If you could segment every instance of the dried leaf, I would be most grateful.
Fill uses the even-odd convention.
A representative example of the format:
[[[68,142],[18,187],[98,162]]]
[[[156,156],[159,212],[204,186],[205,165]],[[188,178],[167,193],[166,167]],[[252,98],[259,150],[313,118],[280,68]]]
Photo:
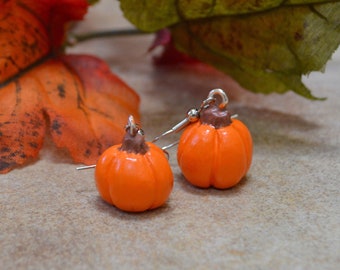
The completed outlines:
[[[139,115],[138,111],[139,97],[135,92],[117,77],[111,73],[109,67],[102,61],[94,57],[81,55],[70,55],[55,59],[51,59],[33,69],[2,87],[0,91],[0,172],[4,173],[16,166],[24,163],[28,160],[37,156],[43,144],[46,127],[48,126],[53,140],[57,146],[68,149],[74,161],[86,164],[94,164],[101,153],[110,146],[121,141],[124,134],[124,127],[129,114],[135,115],[138,122]]]
[[[301,76],[312,71],[322,70],[325,64],[340,44],[340,1],[289,1],[260,1],[200,0],[195,2],[187,0],[161,0],[157,5],[151,1],[121,0],[121,6],[124,11],[125,16],[139,28],[145,31],[154,31],[167,27],[171,29],[173,41],[180,50],[193,57],[217,67],[232,76],[244,87],[255,92],[268,93],[275,92],[282,93],[291,90],[307,98],[316,99],[301,81]]]
[[[87,10],[87,1],[83,0],[77,0],[73,1],[65,0],[45,0],[41,1],[31,0],[14,0],[8,1],[4,0],[0,0],[0,83],[4,82],[18,73],[23,71],[49,54],[59,50],[63,42],[65,28],[68,21],[81,19]]]
[[[0,173],[5,173],[37,156],[43,145],[46,129],[50,131],[53,140],[57,146],[68,149],[74,161],[89,164],[95,163],[99,155],[108,147],[120,141],[123,137],[126,120],[130,114],[134,115],[135,119],[139,119],[138,107],[139,103],[139,97],[134,91],[115,75],[111,73],[110,68],[101,60],[91,56],[79,55],[63,55],[59,53],[63,41],[65,24],[70,20],[80,19],[86,12],[87,4],[86,0],[39,1],[20,0],[16,1],[0,1],[0,69]]]

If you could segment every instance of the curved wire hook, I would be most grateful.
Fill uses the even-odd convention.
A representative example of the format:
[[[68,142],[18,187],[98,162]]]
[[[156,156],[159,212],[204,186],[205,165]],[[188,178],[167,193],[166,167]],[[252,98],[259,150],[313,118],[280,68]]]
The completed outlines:
[[[212,99],[217,100],[213,97],[216,96],[220,96],[221,100],[221,104],[220,102],[219,107],[220,109],[224,109],[227,105],[229,101],[228,97],[224,91],[221,89],[217,88],[212,90],[211,90],[208,95],[208,98],[206,100]]]

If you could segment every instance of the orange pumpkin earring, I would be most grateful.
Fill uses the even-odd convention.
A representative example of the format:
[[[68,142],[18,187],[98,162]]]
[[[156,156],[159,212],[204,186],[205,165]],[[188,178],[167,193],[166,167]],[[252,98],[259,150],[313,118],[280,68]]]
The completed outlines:
[[[223,90],[219,89],[213,89],[210,93],[199,109],[191,109],[185,119],[171,129],[155,139],[156,140],[170,133],[184,129],[179,142],[177,154],[177,161],[185,178],[193,185],[201,188],[214,187],[220,189],[225,189],[234,186],[245,176],[251,165],[253,145],[251,135],[248,129],[241,121],[230,115],[226,108],[228,101],[227,96]],[[217,96],[221,98],[221,102],[217,104]]]
[[[210,186],[221,189],[229,188],[237,184],[246,174],[250,167],[252,158],[252,140],[251,135],[248,129],[240,120],[232,119],[226,108],[228,100],[226,95],[221,89],[216,89],[211,91],[200,112],[200,116],[199,120],[185,129],[182,135],[178,146],[177,159],[183,174],[188,181],[192,184],[199,187],[206,188]],[[222,98],[222,102],[218,105],[213,97],[218,95]]]
[[[126,134],[121,144],[112,146],[105,151],[99,158],[96,165],[86,166],[76,168],[79,169],[96,168],[95,173],[95,178],[96,186],[102,199],[108,203],[122,210],[130,212],[140,212],[159,207],[165,203],[171,192],[173,185],[173,175],[167,159],[162,149],[150,142],[145,142],[144,136],[142,130],[136,125],[132,116],[130,116],[126,128]]]

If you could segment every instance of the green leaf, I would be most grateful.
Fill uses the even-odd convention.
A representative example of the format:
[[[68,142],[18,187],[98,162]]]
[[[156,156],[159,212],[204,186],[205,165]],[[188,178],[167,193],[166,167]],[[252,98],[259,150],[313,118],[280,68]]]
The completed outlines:
[[[232,76],[244,87],[255,92],[268,93],[275,92],[282,93],[291,90],[307,98],[316,99],[301,81],[301,76],[312,71],[322,70],[325,64],[340,44],[340,1],[321,3],[327,1],[302,1],[297,0],[285,1],[285,5],[281,5],[282,1],[217,1],[200,0],[196,1],[165,0],[157,1],[143,1],[121,0],[121,5],[126,17],[132,21],[139,28],[145,31],[155,31],[165,27],[170,27],[176,46],[182,51],[204,62],[211,64]]]

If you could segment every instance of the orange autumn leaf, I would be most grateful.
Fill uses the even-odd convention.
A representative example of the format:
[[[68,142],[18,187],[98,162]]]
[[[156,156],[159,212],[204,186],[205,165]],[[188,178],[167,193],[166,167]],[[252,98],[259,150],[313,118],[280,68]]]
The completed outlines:
[[[82,0],[44,1],[0,1],[0,158],[0,173],[5,173],[37,156],[43,144],[45,134],[49,129],[53,142],[59,147],[66,148],[75,162],[87,164],[95,163],[99,155],[107,148],[113,144],[120,142],[124,133],[124,128],[128,115],[133,114],[138,121],[139,117],[138,109],[139,99],[137,94],[119,78],[112,73],[106,63],[95,57],[83,55],[61,55],[56,53],[62,45],[65,23],[71,20],[80,19],[86,12],[87,2]]]
[[[27,68],[34,63],[38,61],[43,57],[59,49],[63,42],[65,29],[68,21],[82,19],[87,10],[88,4],[86,0],[8,0],[0,0],[0,83],[1,83]]]

